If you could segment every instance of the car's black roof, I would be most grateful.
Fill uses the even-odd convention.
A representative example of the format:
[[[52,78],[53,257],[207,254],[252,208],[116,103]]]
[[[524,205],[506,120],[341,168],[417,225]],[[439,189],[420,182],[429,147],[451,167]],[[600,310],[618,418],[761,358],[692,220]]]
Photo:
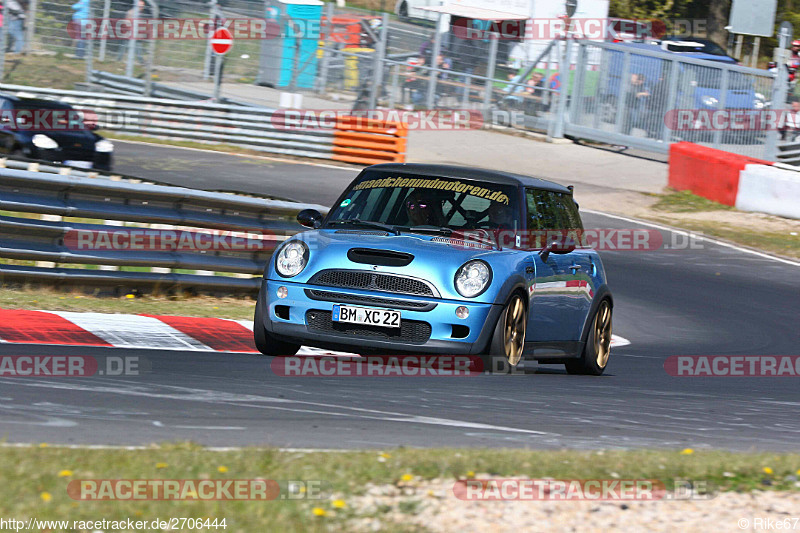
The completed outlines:
[[[470,179],[493,183],[536,188],[571,194],[571,190],[564,186],[553,182],[532,177],[501,171],[452,165],[397,163],[385,163],[371,166],[364,170],[377,170],[381,171],[411,173],[440,178],[449,178]]]
[[[72,109],[72,105],[54,100],[50,100],[34,98],[20,97],[6,93],[0,93],[1,98],[14,102],[14,107],[21,109]]]

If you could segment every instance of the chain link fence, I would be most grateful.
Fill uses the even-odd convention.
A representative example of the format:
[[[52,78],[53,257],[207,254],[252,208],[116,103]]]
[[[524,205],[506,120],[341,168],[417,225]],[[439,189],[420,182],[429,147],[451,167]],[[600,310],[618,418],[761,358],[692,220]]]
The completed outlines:
[[[222,61],[223,95],[251,101],[268,92],[303,92],[318,99],[314,104],[342,108],[461,109],[479,111],[487,121],[538,131],[553,137],[569,136],[665,153],[670,143],[685,140],[751,156],[774,159],[778,151],[779,128],[708,127],[707,120],[737,113],[745,121],[761,123],[765,112],[785,109],[787,87],[778,87],[774,73],[721,62],[702,61],[667,52],[649,44],[616,44],[600,41],[564,40],[530,43],[517,39],[482,34],[476,38],[466,38],[452,27],[439,32],[435,23],[415,24],[366,11],[338,8],[332,2],[317,6],[285,4],[275,0],[158,0],[140,0],[138,9],[131,0],[29,0],[26,47],[29,51],[87,58],[92,69],[142,79],[152,58],[152,76],[160,83],[212,97],[214,62],[218,60],[207,37],[134,41],[121,39],[86,41],[70,37],[69,22],[82,18],[124,19],[158,17],[163,20],[195,20],[200,27],[213,29],[233,19],[268,20],[274,29],[267,39],[238,39]]]

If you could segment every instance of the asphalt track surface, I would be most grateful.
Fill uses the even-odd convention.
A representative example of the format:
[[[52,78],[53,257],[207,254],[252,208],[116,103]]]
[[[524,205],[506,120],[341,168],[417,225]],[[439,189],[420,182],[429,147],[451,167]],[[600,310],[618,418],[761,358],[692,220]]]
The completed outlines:
[[[800,315],[800,267],[709,242],[701,242],[702,249],[642,252],[604,251],[602,256],[615,297],[614,332],[630,340],[631,345],[615,349],[604,377],[567,376],[560,366],[527,365],[530,373],[470,377],[380,378],[352,377],[324,378],[285,378],[271,372],[269,358],[231,354],[18,345],[0,345],[0,354],[79,355],[139,355],[151,368],[141,375],[122,378],[0,378],[0,433],[11,442],[135,445],[186,439],[212,446],[269,445],[285,447],[342,449],[411,446],[570,448],[584,449],[632,447],[796,450],[800,430],[798,378],[670,377],[664,369],[664,360],[671,355],[800,355],[797,320]],[[632,228],[640,225],[598,214],[584,213],[586,228]],[[272,192],[286,169],[261,170],[252,178]],[[286,171],[295,176],[318,176],[330,170],[298,165]],[[314,201],[326,203],[323,192]]]

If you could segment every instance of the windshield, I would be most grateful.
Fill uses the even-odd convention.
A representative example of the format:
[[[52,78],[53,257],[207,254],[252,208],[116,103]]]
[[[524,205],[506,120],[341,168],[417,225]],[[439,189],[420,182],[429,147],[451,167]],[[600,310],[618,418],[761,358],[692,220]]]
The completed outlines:
[[[351,188],[332,212],[328,219],[328,225],[370,222],[384,225],[388,228],[443,228],[449,230],[493,229],[517,229],[519,220],[515,186],[461,179],[437,178],[426,176],[379,172],[370,172]]]

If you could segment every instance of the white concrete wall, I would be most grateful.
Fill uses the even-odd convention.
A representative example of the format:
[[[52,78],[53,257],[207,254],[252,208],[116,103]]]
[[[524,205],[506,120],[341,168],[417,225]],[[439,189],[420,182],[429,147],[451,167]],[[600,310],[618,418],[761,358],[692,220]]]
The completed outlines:
[[[745,169],[741,172],[736,203],[736,208],[745,211],[752,211],[766,213],[800,220],[800,172],[766,165],[747,165]]]

